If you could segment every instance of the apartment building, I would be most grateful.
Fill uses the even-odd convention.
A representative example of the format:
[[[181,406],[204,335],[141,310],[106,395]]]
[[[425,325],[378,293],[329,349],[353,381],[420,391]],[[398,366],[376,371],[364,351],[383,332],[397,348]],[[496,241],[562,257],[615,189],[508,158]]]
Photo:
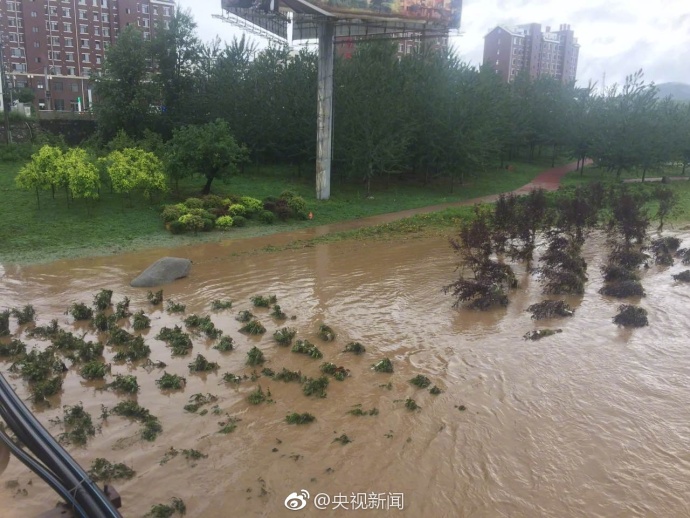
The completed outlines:
[[[131,24],[142,29],[145,40],[152,38],[157,28],[168,27],[174,12],[175,0],[0,0],[0,36],[2,40],[2,50],[8,88],[31,88],[35,94],[35,108],[39,110],[84,112],[90,110],[93,100],[91,77],[101,74],[105,51],[116,41],[120,31]]]
[[[443,35],[427,36],[420,32],[410,31],[405,31],[394,37],[386,39],[396,43],[398,49],[396,54],[399,59],[406,55],[419,51],[424,45],[434,50],[444,50],[448,48],[448,35]],[[349,60],[354,54],[359,43],[372,40],[367,38],[348,36],[335,36],[335,51],[338,56]]]
[[[493,67],[498,74],[506,81],[512,81],[519,73],[526,71],[532,79],[542,76],[551,76],[565,83],[576,81],[579,46],[570,25],[562,24],[556,32],[547,26],[542,33],[540,24],[533,23],[519,26],[498,26],[485,36],[483,63]]]

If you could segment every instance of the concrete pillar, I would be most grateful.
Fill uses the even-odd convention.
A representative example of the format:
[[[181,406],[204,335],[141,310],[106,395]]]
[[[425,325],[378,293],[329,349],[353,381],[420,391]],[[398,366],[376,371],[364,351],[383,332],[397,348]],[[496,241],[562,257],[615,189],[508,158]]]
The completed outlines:
[[[332,112],[333,98],[334,41],[335,24],[333,20],[320,23],[318,39],[319,44],[318,67],[317,120],[316,194],[316,198],[320,200],[327,200],[330,196],[333,120]]]

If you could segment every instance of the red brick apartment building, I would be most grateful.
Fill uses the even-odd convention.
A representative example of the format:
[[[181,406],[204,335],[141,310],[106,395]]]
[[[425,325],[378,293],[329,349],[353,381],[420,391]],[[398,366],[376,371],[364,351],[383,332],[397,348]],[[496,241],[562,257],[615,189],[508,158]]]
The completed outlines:
[[[530,77],[551,76],[565,83],[575,81],[580,47],[569,25],[561,25],[558,31],[552,31],[548,25],[543,33],[540,24],[532,23],[518,26],[498,26],[485,36],[483,62],[493,67],[505,81],[512,81],[521,71],[527,71]]]
[[[157,27],[168,27],[176,4],[171,0],[0,0],[0,34],[7,87],[12,88],[28,87],[35,92],[35,108],[41,111],[65,111],[82,112],[90,110],[93,100],[91,76],[101,74],[105,50],[116,41],[120,31],[130,25],[138,26],[143,32],[145,39],[150,39]]]

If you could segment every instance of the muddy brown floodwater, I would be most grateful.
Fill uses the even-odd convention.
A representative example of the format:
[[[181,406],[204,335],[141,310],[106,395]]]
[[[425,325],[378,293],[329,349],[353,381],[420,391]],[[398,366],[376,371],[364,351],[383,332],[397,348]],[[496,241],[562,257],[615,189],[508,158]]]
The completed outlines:
[[[0,279],[1,307],[34,304],[41,325],[56,317],[64,328],[73,328],[65,309],[72,301],[90,302],[98,289],[114,289],[114,302],[130,296],[132,312],[142,308],[152,316],[152,329],[144,334],[153,351],[150,358],[168,363],[167,371],[187,377],[184,391],[162,392],[154,383],[163,371],[113,364],[113,373],[135,373],[142,388],[136,400],[161,419],[164,431],[154,443],[138,439],[139,424],[112,415],[85,448],[67,447],[71,454],[87,468],[96,456],[130,465],[138,473],[132,480],[114,482],[122,496],[124,517],[142,516],[156,503],[182,497],[190,517],[264,516],[557,517],[690,517],[690,351],[688,347],[690,286],[675,283],[670,277],[685,267],[650,268],[642,280],[648,294],[640,303],[649,313],[650,327],[630,331],[617,328],[611,321],[620,302],[600,296],[602,243],[594,238],[585,246],[590,278],[585,296],[566,298],[577,310],[574,318],[546,322],[538,327],[561,327],[564,332],[534,343],[522,340],[523,334],[537,327],[525,309],[543,298],[538,283],[517,267],[521,288],[512,294],[509,308],[483,313],[454,310],[439,289],[453,279],[455,259],[444,239],[424,239],[399,242],[345,242],[277,253],[228,257],[231,248],[215,245],[55,263],[31,267],[6,267]],[[195,260],[191,276],[164,288],[165,298],[187,304],[187,314],[211,314],[214,323],[237,342],[236,350],[223,354],[211,348],[212,342],[196,336],[193,351],[222,364],[217,374],[192,375],[186,366],[194,356],[171,358],[169,349],[153,338],[162,326],[180,323],[182,318],[148,306],[143,290],[128,287],[129,280],[160,255],[183,255]],[[352,376],[341,382],[331,380],[325,400],[306,397],[298,384],[277,382],[266,377],[232,386],[221,383],[222,373],[251,374],[244,362],[252,344],[262,348],[273,371],[286,367],[316,377],[323,360],[350,368]],[[14,458],[0,478],[0,515],[4,518],[33,516],[53,506],[58,498]],[[125,398],[85,382],[72,370],[66,374],[63,394],[51,399],[51,408],[31,407],[54,436],[63,430],[48,421],[60,415],[62,405],[82,402],[98,423],[101,403],[111,407]],[[190,396],[199,392],[216,394],[221,411],[241,419],[234,433],[217,434],[223,416],[190,414],[182,411]],[[276,345],[271,333],[286,324],[321,348],[325,359],[315,360]],[[384,493],[383,503],[392,502],[387,493],[404,494],[403,510],[352,509],[352,493]],[[263,310],[253,310],[249,298],[256,294],[275,294],[283,310],[297,318],[280,325]],[[261,337],[245,337],[234,317],[240,309],[251,309],[269,331]],[[169,447],[198,449],[209,457],[190,463],[180,455],[163,465],[159,464]],[[259,385],[270,390],[274,403],[250,406],[245,397]],[[416,374],[426,375],[444,391],[436,396],[407,382]],[[303,511],[286,510],[286,496],[306,489],[310,496]],[[317,420],[299,427],[284,422],[288,412],[311,412]],[[322,343],[315,334],[320,321],[337,331],[336,342]],[[385,356],[393,360],[394,374],[372,372],[370,365]],[[28,396],[26,384],[8,371],[8,361],[0,366],[24,399]],[[232,310],[210,312],[212,299],[233,298]],[[368,348],[362,357],[341,352],[354,339]],[[346,413],[356,405],[380,410],[378,415],[357,417]],[[329,511],[315,508],[315,496],[320,493],[330,496]],[[421,409],[413,412],[404,407],[405,398],[414,398]],[[347,445],[333,441],[343,433],[353,440]],[[346,497],[348,510],[331,508]],[[43,347],[47,344],[21,336],[24,341]],[[5,487],[9,480],[18,480],[19,487]]]

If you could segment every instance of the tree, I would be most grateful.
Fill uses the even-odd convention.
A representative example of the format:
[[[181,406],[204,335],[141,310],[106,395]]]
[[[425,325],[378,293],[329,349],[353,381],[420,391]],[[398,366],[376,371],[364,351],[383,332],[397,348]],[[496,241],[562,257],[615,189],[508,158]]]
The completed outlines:
[[[109,48],[105,55],[103,75],[95,78],[95,93],[98,101],[95,105],[99,133],[104,141],[109,141],[120,130],[124,130],[126,134],[135,139],[141,137],[145,129],[151,125],[156,109],[160,102],[156,94],[156,85],[151,81],[150,64],[150,42],[143,39],[143,33],[133,26],[128,26],[122,31],[116,43]]]
[[[80,148],[73,148],[63,154],[57,163],[57,169],[68,178],[69,189],[73,198],[95,199],[99,198],[100,179],[97,167],[89,157],[86,151]]]
[[[21,168],[15,180],[18,187],[27,190],[35,190],[38,206],[40,209],[40,200],[39,191],[44,189],[51,188],[54,198],[55,187],[67,183],[57,165],[62,156],[62,152],[60,148],[46,145],[40,148],[38,152],[31,156],[31,161]]]
[[[217,178],[227,178],[238,171],[238,164],[247,160],[247,151],[245,147],[237,143],[231,133],[228,123],[220,118],[200,126],[188,125],[174,131],[173,137],[168,143],[168,163],[172,178],[176,179],[188,175],[199,174],[206,177],[206,183],[202,191],[203,195],[209,193],[213,180]]]
[[[156,155],[139,148],[126,148],[121,151],[113,151],[106,158],[108,174],[114,191],[120,193],[127,193],[131,198],[131,191],[141,191],[151,200],[154,191],[163,192],[166,188],[166,180],[163,170],[163,165]]]
[[[157,34],[152,43],[152,50],[157,71],[155,79],[160,88],[162,106],[166,107],[161,116],[172,126],[194,122],[198,121],[198,94],[196,70],[201,56],[201,44],[199,38],[195,35],[196,26],[190,10],[176,9],[168,28],[162,28]]]

